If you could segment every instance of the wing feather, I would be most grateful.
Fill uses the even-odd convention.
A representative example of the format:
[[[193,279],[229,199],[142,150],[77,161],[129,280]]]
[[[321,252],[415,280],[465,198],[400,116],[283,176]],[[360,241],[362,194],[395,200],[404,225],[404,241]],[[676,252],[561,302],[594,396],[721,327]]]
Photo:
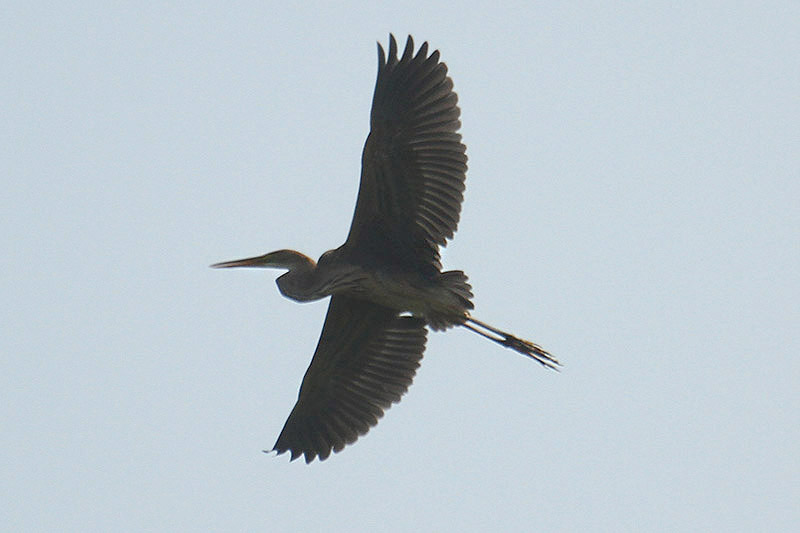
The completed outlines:
[[[407,316],[398,316],[396,311],[371,303],[339,295],[332,297],[325,323],[315,354],[302,382],[298,399],[274,447],[279,454],[290,450],[292,460],[303,455],[308,463],[317,457],[321,460],[351,444],[378,422],[386,409],[400,400],[411,384],[424,352],[427,331],[423,320]]]
[[[371,113],[371,130],[364,148],[360,189],[351,229],[344,247],[351,253],[361,253],[380,263],[432,273],[441,269],[439,250],[453,236],[459,222],[467,164],[465,146],[461,143],[458,100],[445,64],[441,62],[438,50],[428,55],[428,45],[424,42],[415,55],[413,39],[409,36],[401,58],[397,58],[398,48],[394,37],[390,36],[388,56],[378,45],[379,66]]]

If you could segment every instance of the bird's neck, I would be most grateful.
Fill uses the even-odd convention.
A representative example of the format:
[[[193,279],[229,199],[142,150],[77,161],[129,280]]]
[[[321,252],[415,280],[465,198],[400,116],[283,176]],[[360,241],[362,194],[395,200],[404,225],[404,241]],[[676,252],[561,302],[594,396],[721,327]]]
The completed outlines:
[[[318,267],[310,258],[308,262],[299,262],[292,266],[290,270],[276,279],[276,283],[280,291],[285,297],[301,302],[315,301],[328,295],[318,290]]]

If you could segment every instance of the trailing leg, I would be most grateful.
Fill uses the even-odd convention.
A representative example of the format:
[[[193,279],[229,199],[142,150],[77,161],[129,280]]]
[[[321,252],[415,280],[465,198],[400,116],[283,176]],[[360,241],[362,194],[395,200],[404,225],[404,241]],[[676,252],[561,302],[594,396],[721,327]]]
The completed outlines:
[[[474,318],[468,316],[465,322],[460,325],[469,329],[484,337],[504,346],[512,349],[535,360],[544,366],[556,370],[561,365],[552,355],[537,345],[529,341],[517,337],[511,334],[495,328]]]

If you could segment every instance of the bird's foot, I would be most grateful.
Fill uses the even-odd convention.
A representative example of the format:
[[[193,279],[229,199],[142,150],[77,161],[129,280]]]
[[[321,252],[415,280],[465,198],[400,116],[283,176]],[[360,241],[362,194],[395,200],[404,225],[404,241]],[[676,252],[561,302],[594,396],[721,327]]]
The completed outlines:
[[[505,334],[503,339],[497,342],[535,360],[545,367],[558,371],[558,367],[563,365],[548,352],[539,346],[529,341],[521,339],[509,334]]]

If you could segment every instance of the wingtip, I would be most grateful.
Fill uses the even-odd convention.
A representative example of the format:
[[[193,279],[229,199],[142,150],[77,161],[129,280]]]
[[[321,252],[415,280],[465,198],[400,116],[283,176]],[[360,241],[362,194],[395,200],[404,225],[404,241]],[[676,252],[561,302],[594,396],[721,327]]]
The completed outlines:
[[[270,454],[274,453],[279,456],[287,452],[290,452],[289,462],[292,462],[304,455],[304,452],[297,452],[288,448],[282,449],[276,446],[270,450],[262,450],[262,452],[266,454]],[[305,460],[307,464],[314,460],[313,456],[309,458],[306,454]]]
[[[389,39],[389,43],[388,60],[392,61],[393,57],[396,61],[397,53],[397,44],[394,35],[390,33]]]
[[[380,41],[377,41],[378,55],[378,60],[379,68],[384,66],[386,63],[386,57],[384,49],[381,44]]]
[[[387,53],[379,40],[377,43],[379,64],[382,65],[389,63],[406,61],[414,56],[415,43],[412,35],[408,34],[402,57],[398,59],[398,53],[399,49],[396,38],[393,33],[389,33],[389,47]],[[421,54],[423,57],[427,57],[428,45],[428,41],[422,43],[417,54]]]
[[[410,59],[413,55],[414,45],[413,37],[410,35],[408,35],[405,48],[403,54],[401,61],[406,61]]]

